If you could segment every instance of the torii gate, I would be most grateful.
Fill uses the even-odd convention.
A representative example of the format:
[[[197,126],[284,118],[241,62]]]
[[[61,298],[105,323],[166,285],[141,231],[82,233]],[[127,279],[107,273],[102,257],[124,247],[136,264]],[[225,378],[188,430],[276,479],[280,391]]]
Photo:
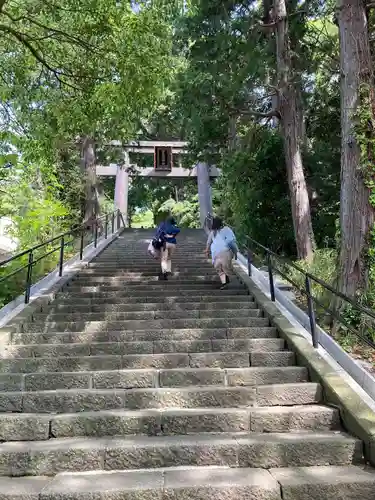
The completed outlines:
[[[199,162],[191,169],[186,169],[179,166],[174,166],[174,157],[187,153],[187,143],[179,141],[142,141],[123,144],[119,141],[111,141],[111,146],[119,147],[123,150],[124,160],[121,165],[115,164],[111,164],[108,166],[97,166],[96,171],[98,176],[116,176],[114,201],[115,209],[119,209],[122,212],[126,225],[128,225],[128,201],[129,177],[134,176],[175,179],[186,178],[192,179],[196,177],[198,185],[198,195],[200,210],[200,221],[203,228],[207,214],[212,212],[212,202],[210,178],[215,178],[220,175],[220,171],[214,166],[210,166],[203,162]],[[154,167],[142,168],[130,161],[130,157],[131,153],[154,154]]]

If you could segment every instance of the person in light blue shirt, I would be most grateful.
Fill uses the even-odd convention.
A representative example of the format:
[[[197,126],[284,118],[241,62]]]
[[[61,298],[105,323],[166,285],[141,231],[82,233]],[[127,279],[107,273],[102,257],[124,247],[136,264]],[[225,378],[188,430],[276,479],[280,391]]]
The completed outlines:
[[[224,226],[222,221],[219,217],[214,217],[212,223],[212,229],[208,237],[206,248],[206,253],[207,257],[210,251],[211,254],[212,262],[219,276],[221,283],[221,289],[225,289],[229,283],[229,276],[231,273],[233,258],[237,259],[238,248],[237,246],[235,234],[233,232],[228,226]]]

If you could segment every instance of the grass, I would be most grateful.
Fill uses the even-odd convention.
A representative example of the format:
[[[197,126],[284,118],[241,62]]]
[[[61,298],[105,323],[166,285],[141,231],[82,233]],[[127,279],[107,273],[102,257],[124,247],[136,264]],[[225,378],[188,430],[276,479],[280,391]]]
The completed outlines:
[[[375,350],[351,331],[351,328],[370,340],[375,341],[375,328],[374,321],[366,315],[359,312],[349,305],[344,305],[339,313],[346,324],[336,321],[333,327],[329,311],[331,311],[334,297],[331,292],[313,280],[311,280],[311,287],[317,323],[335,339],[342,348],[354,358],[360,361],[364,361],[366,367],[370,372],[375,373]],[[335,288],[337,254],[335,250],[329,249],[320,249],[315,252],[313,261],[309,263],[302,261],[295,262],[302,270],[316,277]],[[302,293],[305,289],[305,275],[293,267],[284,263],[281,270],[286,274],[293,284],[293,291],[296,297],[295,303],[306,312],[308,311],[306,294]],[[374,302],[373,298],[375,291],[369,293],[360,297],[360,303],[372,309]]]
[[[155,226],[154,221],[154,216],[152,211],[148,209],[148,211],[141,212],[134,214],[134,215],[131,222],[131,226],[134,228],[152,228]]]

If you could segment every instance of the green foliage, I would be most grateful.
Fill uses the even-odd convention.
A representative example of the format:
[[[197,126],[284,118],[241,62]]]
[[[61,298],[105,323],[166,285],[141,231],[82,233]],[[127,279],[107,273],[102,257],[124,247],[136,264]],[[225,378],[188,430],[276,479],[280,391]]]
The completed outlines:
[[[253,128],[245,138],[241,149],[225,156],[221,165],[223,176],[219,183],[224,187],[222,197],[226,204],[222,209],[223,215],[235,227],[240,239],[247,235],[276,251],[292,255],[294,251],[294,240],[283,153],[282,139],[277,132],[259,126]]]
[[[154,215],[152,211],[150,210],[141,210],[139,211],[133,215],[132,220],[132,227],[135,228],[154,228],[155,226],[154,219]]]
[[[135,9],[130,2],[119,2],[103,0],[83,0],[77,3],[70,0],[55,1],[27,0],[21,3],[13,0],[0,3],[0,215],[8,215],[14,222],[14,236],[19,240],[19,249],[27,248],[60,233],[81,220],[85,194],[81,162],[81,148],[83,137],[94,138],[97,150],[101,153],[110,140],[129,140],[137,136],[140,122],[149,119],[169,93],[168,87],[178,67],[178,60],[172,49],[172,20],[181,13],[182,3],[178,0],[172,3],[140,1]],[[2,301],[10,300],[24,285],[25,276],[22,270],[13,280],[2,286]],[[56,253],[36,265],[34,269],[34,277],[40,277],[56,264]],[[104,210],[113,206],[113,185],[105,183],[109,196],[104,192],[102,204]],[[119,159],[111,148],[107,148],[112,155]],[[12,270],[12,265],[0,273]],[[16,265],[24,265],[23,258]]]
[[[164,215],[168,214],[173,215],[177,219],[180,226],[188,228],[200,228],[199,210],[198,195],[194,195],[188,199],[178,202],[171,198],[163,203],[159,209],[159,211]]]

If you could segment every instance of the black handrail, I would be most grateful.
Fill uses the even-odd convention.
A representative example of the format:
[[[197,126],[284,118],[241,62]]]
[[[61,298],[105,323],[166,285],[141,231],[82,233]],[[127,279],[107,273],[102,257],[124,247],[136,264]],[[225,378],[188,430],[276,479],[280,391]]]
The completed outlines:
[[[86,246],[94,242],[94,248],[97,248],[98,239],[103,232],[103,222],[104,220],[104,238],[107,239],[109,233],[113,234],[116,231],[125,226],[124,220],[121,211],[117,210],[85,222],[80,225],[74,227],[67,231],[23,251],[0,262],[0,271],[10,264],[23,257],[28,256],[28,263],[21,266],[0,277],[0,284],[4,282],[27,268],[24,292],[25,304],[29,304],[32,284],[33,267],[39,262],[50,255],[59,252],[59,259],[57,267],[59,276],[63,275],[64,266],[65,248],[70,245],[74,244],[79,237],[80,242],[79,257],[82,261],[85,245],[85,233],[89,231],[91,234],[91,241],[86,242]],[[48,248],[44,254],[35,258],[35,252],[48,246],[55,244],[52,249]],[[109,222],[111,219],[111,231],[109,231]]]
[[[253,250],[254,246],[263,251],[265,255],[267,264],[271,300],[276,301],[275,295],[274,274],[276,272],[290,283],[302,294],[307,297],[307,303],[310,326],[310,330],[314,347],[318,348],[319,342],[314,304],[316,304],[333,318],[343,324],[348,330],[362,341],[375,350],[375,343],[370,339],[362,334],[346,321],[340,312],[326,306],[312,294],[312,281],[331,293],[336,297],[349,304],[355,310],[375,320],[375,311],[365,307],[346,295],[335,289],[329,284],[305,270],[290,260],[277,254],[249,236],[245,237],[246,242],[244,246],[247,256],[248,272],[251,277],[253,260],[253,256],[257,255]],[[285,265],[293,268],[304,276],[304,288],[302,288],[283,271],[275,265],[274,259]],[[204,228],[210,230],[213,216],[209,213],[206,218]]]

